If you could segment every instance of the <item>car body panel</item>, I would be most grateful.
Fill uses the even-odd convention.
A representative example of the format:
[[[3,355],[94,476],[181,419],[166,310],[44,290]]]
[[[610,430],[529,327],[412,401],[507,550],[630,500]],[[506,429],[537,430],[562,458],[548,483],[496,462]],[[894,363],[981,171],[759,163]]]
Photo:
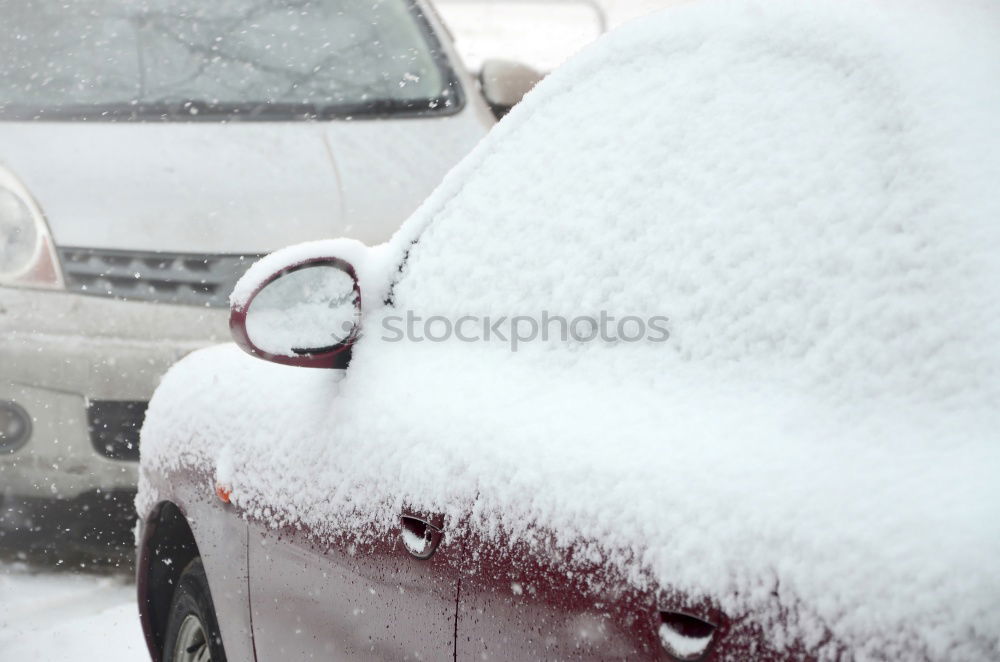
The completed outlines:
[[[469,532],[462,536],[462,544],[467,550],[468,566],[463,578],[457,626],[457,659],[502,660],[539,660],[548,659],[598,661],[637,659],[668,659],[655,637],[657,606],[653,595],[640,593],[623,579],[611,576],[596,563],[580,563],[572,549],[561,549],[545,539],[534,545],[512,544]]]
[[[386,530],[363,542],[344,537],[320,538],[292,526],[274,530],[259,522],[250,524],[249,562],[255,645],[259,659],[336,660],[439,660],[453,657],[458,574],[454,562],[459,550],[455,545],[443,545],[429,560],[418,560],[410,556],[400,542],[398,529]]]
[[[93,451],[87,415],[88,403],[95,400],[130,401],[149,399],[165,369],[190,351],[228,336],[225,310],[122,301],[62,292],[0,287],[0,399],[18,402],[33,418],[33,432],[27,444],[17,453],[0,455],[0,496],[71,498],[96,489],[135,488],[137,471],[136,463],[109,459]]]
[[[307,123],[150,123],[17,122],[0,124],[3,161],[23,182],[45,212],[56,245],[163,251],[197,250],[205,253],[253,251],[281,243],[283,235],[304,240],[325,232],[343,230],[335,170],[318,129]]]
[[[776,648],[752,619],[728,615],[713,600],[617,573],[601,562],[601,558],[615,551],[581,542],[566,547],[555,533],[534,529],[526,540],[517,541],[502,533],[492,537],[463,526],[458,543],[465,551],[456,633],[456,659],[501,660],[573,660],[595,662],[615,660],[649,660],[676,662],[660,642],[661,612],[691,616],[716,628],[706,651],[697,662],[717,662],[723,660],[751,660],[767,662],[794,659],[806,662],[816,657],[797,647]]]
[[[453,165],[474,147],[493,123],[493,118],[478,95],[473,95],[469,86],[471,99],[459,114],[437,118],[416,118],[396,120],[357,120],[328,122],[323,127],[324,136],[337,167],[345,225],[343,233],[326,231],[321,237],[343,236],[358,239],[371,246],[384,241],[422,201]],[[381,227],[387,218],[393,219],[391,229],[374,236],[368,228]]]
[[[262,253],[282,245],[330,236],[351,236],[371,245],[385,240],[447,171],[482,135],[484,126],[471,111],[441,117],[284,122],[0,122],[0,160],[19,177],[43,209],[57,245],[129,250],[216,253]]]
[[[207,471],[187,472],[156,477],[157,490],[165,498],[141,518],[138,537],[140,553],[137,565],[137,590],[144,632],[154,658],[158,660],[159,652],[153,640],[148,608],[150,565],[155,564],[177,565],[178,561],[168,555],[160,558],[148,544],[156,525],[159,510],[165,503],[177,506],[190,527],[205,567],[224,645],[230,660],[256,660],[252,638],[247,557],[247,524],[235,507],[222,503],[215,495],[210,475]]]

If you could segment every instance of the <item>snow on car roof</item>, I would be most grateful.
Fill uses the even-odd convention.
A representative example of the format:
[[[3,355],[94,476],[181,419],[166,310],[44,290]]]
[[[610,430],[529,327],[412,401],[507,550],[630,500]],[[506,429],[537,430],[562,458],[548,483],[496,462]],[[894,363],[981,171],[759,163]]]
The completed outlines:
[[[394,524],[402,501],[459,520],[472,509],[472,527],[528,537],[533,527],[556,532],[561,545],[582,544],[632,579],[714,598],[732,616],[752,612],[776,641],[799,641],[821,658],[846,645],[860,658],[984,659],[1000,647],[1000,441],[1000,266],[995,249],[1000,238],[999,19],[991,3],[712,2],[682,7],[632,24],[599,40],[540,84],[449,177],[362,273],[364,301],[376,304],[392,290],[394,309],[371,306],[347,376],[269,365],[225,347],[199,352],[173,368],[154,397],[143,433],[139,504],[155,501],[148,473],[185,463],[214,465],[236,504],[277,523],[302,522],[321,532],[345,525],[363,533]],[[669,317],[670,339],[663,343],[529,343],[516,352],[496,343],[388,342],[380,332],[387,316],[409,310],[427,316],[583,314]],[[314,246],[285,253],[290,262],[316,251]],[[401,275],[389,256],[410,252]]]

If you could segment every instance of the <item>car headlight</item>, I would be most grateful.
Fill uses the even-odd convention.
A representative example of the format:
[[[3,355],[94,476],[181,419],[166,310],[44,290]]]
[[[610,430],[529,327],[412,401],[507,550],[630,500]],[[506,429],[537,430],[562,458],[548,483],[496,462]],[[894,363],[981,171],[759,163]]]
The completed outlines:
[[[28,209],[21,199],[7,189],[0,189],[0,260],[0,274],[8,275],[20,272],[29,264],[35,252],[38,241],[37,229]]]
[[[62,279],[53,243],[41,211],[21,183],[7,170],[0,168],[0,284],[51,287],[62,287]]]

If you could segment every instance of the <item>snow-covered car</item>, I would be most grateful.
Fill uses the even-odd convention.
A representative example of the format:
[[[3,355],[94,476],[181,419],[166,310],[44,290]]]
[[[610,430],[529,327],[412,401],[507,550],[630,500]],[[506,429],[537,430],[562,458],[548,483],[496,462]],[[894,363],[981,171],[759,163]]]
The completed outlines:
[[[254,258],[290,243],[343,234],[371,244],[383,243],[495,121],[475,84],[456,59],[445,30],[425,3],[402,0],[304,2],[228,0],[214,2],[81,0],[64,3],[0,0],[3,29],[0,39],[0,498],[6,508],[3,529],[34,529],[56,511],[126,513],[130,522],[119,528],[129,540],[137,469],[139,429],[147,402],[165,369],[189,351],[226,337],[226,295]],[[60,518],[53,531],[80,539],[101,519]]]
[[[141,434],[138,601],[153,659],[826,660],[994,660],[1000,652],[1000,422],[1000,196],[1000,25],[991,3],[847,2],[710,2],[687,5],[608,34],[548,77],[490,133],[386,244],[369,248],[347,238],[307,243],[267,255],[244,275],[231,294],[232,344],[199,350],[172,367],[155,393]]]

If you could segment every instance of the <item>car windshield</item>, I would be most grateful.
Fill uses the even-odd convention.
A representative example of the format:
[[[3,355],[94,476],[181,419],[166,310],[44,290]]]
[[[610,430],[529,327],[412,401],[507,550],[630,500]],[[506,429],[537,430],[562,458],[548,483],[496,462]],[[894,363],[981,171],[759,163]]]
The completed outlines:
[[[0,41],[0,119],[97,119],[302,118],[396,113],[437,112],[455,107],[457,89],[426,22],[411,0],[252,0],[139,0],[77,0],[55,3],[44,0],[0,0],[4,36]]]

